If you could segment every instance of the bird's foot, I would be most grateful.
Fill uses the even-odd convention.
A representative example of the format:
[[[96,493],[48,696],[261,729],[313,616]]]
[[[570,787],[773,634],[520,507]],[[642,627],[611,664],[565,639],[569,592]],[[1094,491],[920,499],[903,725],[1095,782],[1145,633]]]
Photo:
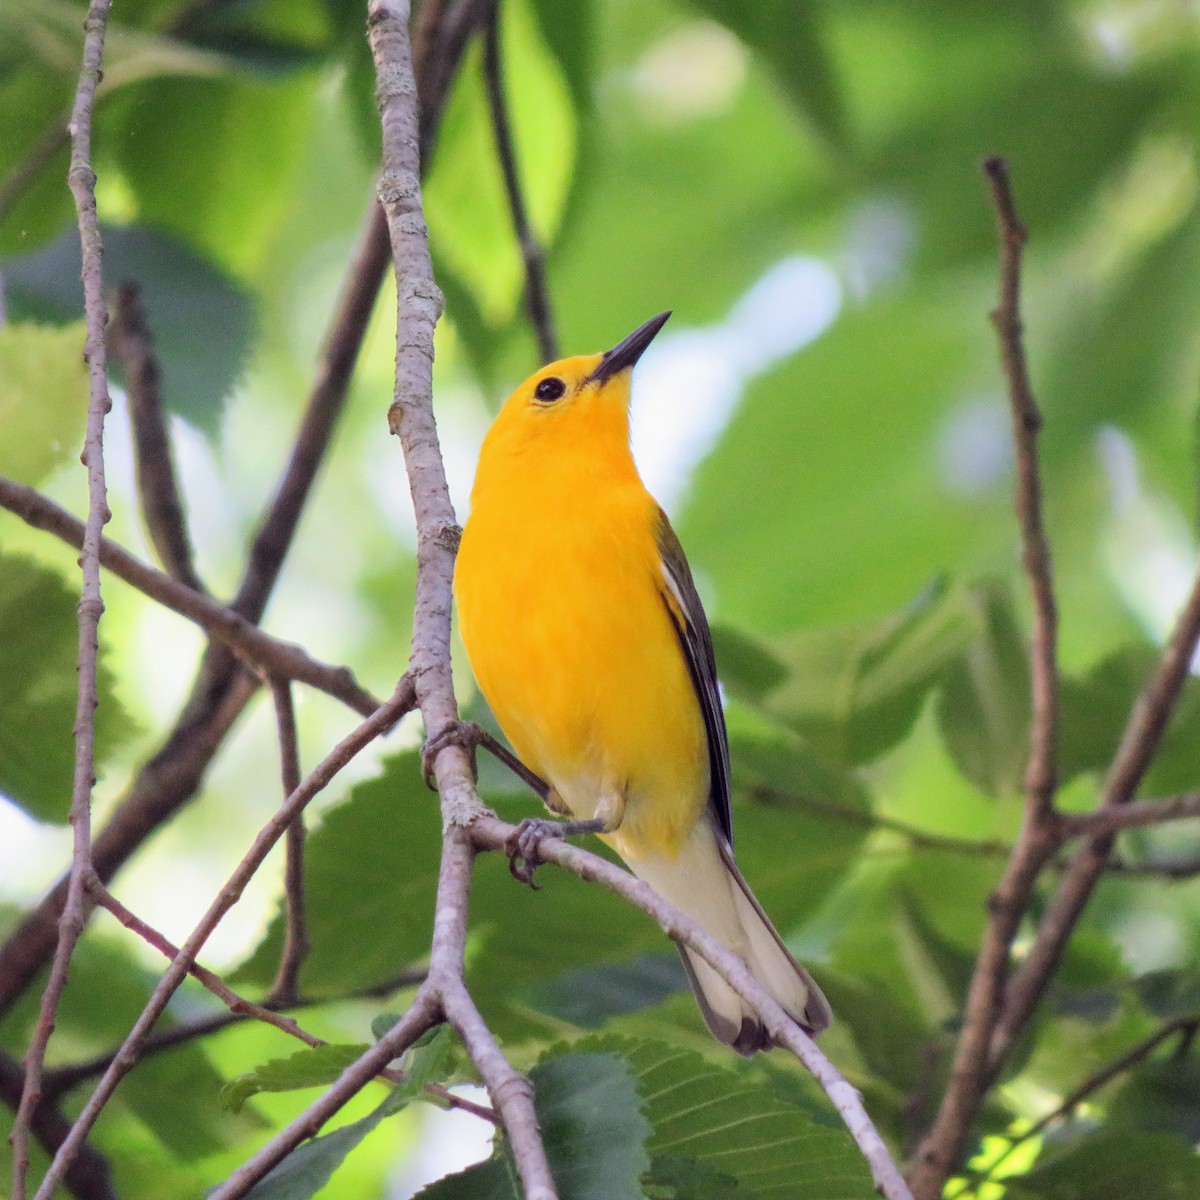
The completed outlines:
[[[447,726],[426,741],[422,749],[422,764],[425,782],[432,791],[435,787],[433,765],[437,755],[446,745],[457,744],[467,750],[470,757],[473,776],[477,782],[478,774],[475,752],[479,747],[484,748],[527,784],[544,803],[550,803],[551,787],[535,773],[486,729],[474,722],[458,721]]]
[[[539,844],[547,838],[562,839],[580,834],[605,832],[606,826],[604,820],[588,820],[561,822],[540,818],[527,818],[520,823],[506,841],[505,851],[509,859],[509,869],[514,878],[536,889],[533,878],[540,859]]]
[[[477,780],[478,775],[475,754],[476,749],[491,735],[475,722],[457,721],[446,726],[435,735],[426,739],[421,751],[422,768],[425,784],[431,790],[436,790],[436,783],[434,775],[434,766],[437,756],[446,746],[456,744],[467,750],[470,760],[473,778]]]

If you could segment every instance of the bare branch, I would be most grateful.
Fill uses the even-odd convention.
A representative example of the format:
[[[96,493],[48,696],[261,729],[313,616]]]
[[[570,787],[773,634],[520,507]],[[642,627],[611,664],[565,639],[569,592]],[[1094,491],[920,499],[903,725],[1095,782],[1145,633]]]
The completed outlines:
[[[1114,833],[1101,833],[1089,839],[1078,851],[1048,907],[1028,953],[1009,985],[1003,1013],[992,1040],[991,1059],[994,1070],[1004,1059],[1038,1003],[1097,881],[1103,875],[1111,856]],[[1133,709],[1103,789],[1097,819],[1130,804],[1158,746],[1181,691],[1200,638],[1200,579],[1198,575],[1161,660]]]
[[[81,549],[82,592],[78,610],[78,684],[75,726],[75,758],[70,817],[73,830],[73,852],[66,899],[58,924],[58,939],[49,980],[43,992],[38,1020],[25,1063],[24,1089],[10,1138],[13,1150],[13,1200],[25,1200],[28,1169],[28,1135],[33,1112],[39,1106],[45,1053],[54,1028],[58,1005],[67,982],[69,965],[85,921],[84,891],[91,866],[91,798],[95,780],[95,713],[97,706],[98,627],[103,607],[100,583],[100,547],[103,526],[109,519],[103,452],[104,420],[111,407],[108,389],[101,242],[95,196],[95,176],[91,162],[91,115],[102,73],[103,50],[110,0],[92,0],[86,18],[83,57],[70,124],[72,149],[68,181],[75,202],[81,244],[86,330],[84,357],[88,367],[90,390],[83,459],[88,479],[88,516]]]
[[[250,1018],[254,1015],[246,1011],[226,1010],[152,1034],[143,1045],[139,1060],[212,1035]],[[286,1006],[268,999],[260,1007],[272,1011],[302,1009],[357,1000],[387,997],[399,990],[420,985],[428,977],[425,969],[413,968],[401,972],[383,981],[337,995],[301,997]],[[119,1051],[119,1047],[89,1060],[58,1067],[46,1073],[43,1090],[47,1097],[56,1097],[105,1072]]]
[[[955,1165],[990,1080],[989,1049],[1000,1014],[1013,943],[1039,875],[1057,851],[1061,841],[1054,817],[1058,719],[1057,622],[1049,547],[1044,529],[1036,439],[1042,421],[1028,379],[1019,308],[1021,254],[1027,234],[1017,218],[1005,160],[994,156],[982,164],[991,188],[998,232],[1001,286],[999,303],[993,313],[1009,395],[1017,464],[1016,511],[1022,534],[1023,561],[1033,597],[1034,616],[1031,648],[1032,719],[1030,756],[1025,779],[1026,804],[1017,843],[989,905],[989,916],[972,977],[948,1084],[932,1127],[919,1146],[907,1178],[917,1200],[936,1200]]]
[[[305,832],[304,817],[301,813],[288,828],[286,836],[285,895],[286,927],[284,946],[276,979],[269,993],[269,998],[282,1005],[293,1003],[299,994],[299,972],[311,946],[307,928],[304,874],[304,848]],[[286,798],[299,787],[301,777],[296,722],[290,686],[287,682],[273,679],[270,684],[274,701],[281,765],[283,794]]]
[[[527,312],[535,333],[542,363],[557,360],[559,353],[548,287],[544,249],[529,220],[520,181],[515,149],[504,92],[500,42],[499,0],[492,0],[484,31],[484,70],[493,130],[514,227],[525,271],[525,301]]]
[[[1200,792],[1192,792],[1154,801],[1146,801],[1124,806],[1103,808],[1096,812],[1084,814],[1060,814],[1059,826],[1065,837],[1099,836],[1115,834],[1124,830],[1161,824],[1200,817]]]
[[[206,591],[194,567],[192,548],[175,474],[175,467],[161,392],[161,371],[136,284],[122,283],[116,291],[115,319],[109,333],[110,346],[119,360],[125,379],[135,456],[137,481],[143,516],[153,546],[166,572],[195,591]]]
[[[109,1161],[105,1155],[85,1143],[64,1176],[64,1185],[77,1200],[116,1200]],[[29,1131],[49,1156],[53,1156],[70,1131],[70,1122],[57,1106],[53,1097],[57,1095],[46,1085],[42,1099],[30,1114]],[[15,1111],[20,1105],[25,1083],[25,1073],[18,1061],[4,1051],[0,1051],[0,1099]],[[49,1085],[51,1073],[47,1073],[44,1082]]]
[[[323,1045],[322,1040],[307,1032],[292,1018],[243,998],[226,985],[219,975],[192,960],[186,971],[226,1005],[231,1013],[248,1016],[270,1025],[310,1046]],[[136,934],[171,961],[178,959],[182,952],[163,935],[140,918],[113,896],[93,872],[87,882],[88,890],[99,905],[112,914],[122,925]]]
[[[301,646],[272,636],[230,608],[143,562],[118,544],[103,538],[100,544],[100,564],[144,594],[190,620],[264,672],[306,683],[342,701],[360,715],[371,715],[381,702],[358,684],[348,667],[333,667],[311,657]],[[53,534],[71,546],[82,547],[84,527],[73,515],[36,490],[0,476],[0,505],[34,527]]]
[[[224,915],[231,909],[266,856],[301,810],[358,752],[393,725],[414,703],[413,686],[409,675],[402,678],[391,698],[335,747],[260,831],[251,847],[210,906],[163,977],[54,1158],[40,1186],[36,1200],[49,1200],[77,1146],[86,1136],[119,1083],[137,1061],[145,1039],[188,972],[195,958]]]
[[[1021,530],[1024,568],[1030,583],[1034,611],[1031,656],[1032,702],[1031,751],[1025,782],[1033,819],[1042,820],[1051,813],[1056,785],[1056,756],[1058,717],[1058,674],[1056,653],[1057,611],[1053,588],[1051,555],[1043,521],[1037,442],[1042,420],[1030,383],[1023,341],[1023,326],[1019,310],[1021,254],[1028,235],[1016,215],[1006,159],[991,156],[983,164],[991,189],[1000,249],[1001,297],[991,316],[998,335],[1003,366],[1008,386],[1017,468],[1015,508]]]

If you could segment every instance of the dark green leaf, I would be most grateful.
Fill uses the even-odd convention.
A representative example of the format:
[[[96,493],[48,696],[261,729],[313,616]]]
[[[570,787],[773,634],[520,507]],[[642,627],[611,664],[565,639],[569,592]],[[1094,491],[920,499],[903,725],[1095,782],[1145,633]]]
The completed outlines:
[[[539,1009],[583,1028],[597,1028],[610,1018],[657,1005],[667,998],[688,988],[687,980],[677,954],[647,953],[627,961],[586,967],[565,973],[538,986],[532,994],[532,1002]]]
[[[351,1044],[327,1044],[299,1051],[285,1058],[274,1059],[259,1065],[251,1072],[238,1076],[223,1088],[221,1096],[222,1104],[231,1111],[238,1112],[249,1098],[262,1091],[279,1092],[322,1086],[334,1082],[346,1067],[350,1066],[369,1048],[365,1045]]]
[[[844,150],[847,140],[846,117],[834,63],[826,48],[819,5],[795,0],[761,0],[748,4],[733,0],[691,0],[695,7],[725,25],[773,68],[783,85],[819,134],[833,147]]]
[[[1028,651],[1014,615],[1008,590],[996,581],[980,585],[971,591],[971,601],[979,611],[979,635],[969,643],[943,676],[938,702],[939,727],[954,762],[965,777],[986,794],[1001,797],[1020,796],[1029,754],[1030,695]]]
[[[761,701],[766,694],[784,682],[788,676],[788,668],[763,644],[740,630],[727,626],[718,625],[711,630],[721,683],[732,693],[751,702]]]
[[[249,294],[223,271],[170,236],[144,227],[103,228],[105,280],[134,282],[141,288],[144,308],[163,374],[163,400],[166,407],[212,437],[217,434],[225,404],[244,369],[252,341],[255,320]],[[42,320],[68,320],[82,311],[79,238],[73,230],[36,253],[11,260],[3,266],[14,309]]]
[[[690,1157],[703,1167],[738,1180],[753,1195],[786,1194],[819,1196],[826,1200],[865,1200],[871,1193],[871,1178],[845,1129],[818,1125],[807,1114],[779,1100],[766,1088],[745,1083],[736,1073],[707,1063],[699,1054],[661,1043],[601,1036],[585,1038],[576,1049],[618,1054],[627,1062],[643,1101],[643,1110],[654,1129],[646,1147],[656,1161],[664,1155]]]
[[[403,1107],[404,1100],[395,1090],[368,1116],[304,1143],[294,1151],[246,1194],[246,1200],[308,1200],[324,1187],[349,1153],[386,1118]]]
[[[1175,1134],[1193,1146],[1200,1142],[1200,1111],[1195,1100],[1200,1092],[1200,1060],[1193,1054],[1143,1064],[1130,1076],[1113,1099],[1108,1111],[1109,1120],[1116,1126],[1149,1132]]]
[[[640,1110],[640,1101],[631,1071],[620,1055],[604,1052],[566,1052],[544,1058],[530,1073],[538,1122],[560,1200],[641,1200],[640,1178],[651,1164],[644,1145],[651,1128]],[[521,1200],[508,1146],[501,1144],[492,1160],[438,1182],[418,1194],[422,1200]]]

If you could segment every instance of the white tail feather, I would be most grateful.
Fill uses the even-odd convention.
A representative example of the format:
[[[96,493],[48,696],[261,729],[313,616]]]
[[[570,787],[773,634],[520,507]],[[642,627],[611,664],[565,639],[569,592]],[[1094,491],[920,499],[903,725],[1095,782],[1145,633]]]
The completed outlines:
[[[776,1002],[806,1030],[815,1034],[831,1023],[830,1009],[818,986],[787,950],[733,862],[731,853],[707,821],[701,820],[675,858],[660,856],[626,860],[635,874],[739,956]],[[710,965],[681,947],[682,958],[705,1020],[715,1037],[745,1054],[770,1047],[772,1043],[757,1015]]]

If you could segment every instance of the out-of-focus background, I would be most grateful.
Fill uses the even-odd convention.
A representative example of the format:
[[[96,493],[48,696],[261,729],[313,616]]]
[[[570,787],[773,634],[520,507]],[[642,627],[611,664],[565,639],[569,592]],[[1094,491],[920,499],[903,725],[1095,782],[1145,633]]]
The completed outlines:
[[[828,990],[839,1019],[824,1041],[899,1152],[911,1149],[935,1100],[999,859],[975,844],[1012,839],[1019,815],[1027,733],[1026,592],[1019,569],[1008,410],[988,313],[997,295],[995,237],[980,156],[1007,154],[1030,244],[1023,302],[1035,387],[1044,410],[1043,471],[1062,617],[1064,806],[1089,806],[1127,710],[1196,570],[1196,409],[1200,320],[1200,17],[1194,5],[1157,0],[906,3],[901,0],[502,0],[502,52],[518,162],[533,223],[548,247],[549,288],[564,354],[603,350],[660,309],[674,314],[636,373],[633,442],[645,478],[677,524],[713,624],[733,740],[740,861],[767,908]],[[114,5],[94,141],[107,283],[138,282],[156,346],[199,571],[219,598],[235,589],[249,538],[282,466],[373,186],[378,140],[362,7],[343,0],[132,0]],[[66,151],[53,140],[76,84],[84,6],[71,0],[0,0],[0,470],[83,512],[80,294]],[[487,1015],[521,1064],[589,1028],[681,1045],[754,1082],[807,1121],[820,1108],[804,1080],[780,1062],[735,1063],[708,1041],[661,936],[631,911],[565,877],[529,894],[484,862],[473,920],[471,973]],[[384,288],[339,430],[265,623],[385,695],[405,667],[414,573],[412,516],[398,443],[387,435],[395,306]],[[483,431],[507,392],[540,363],[522,305],[523,276],[488,117],[478,44],[453,87],[426,176],[425,206],[447,313],[438,330],[435,388],[439,429],[460,521]],[[1199,1006],[1200,901],[1185,869],[1174,884],[1154,874],[1113,876],[1098,892],[1025,1050],[987,1109],[977,1163],[1163,1018]],[[0,929],[11,927],[66,865],[74,676],[75,553],[0,512]],[[315,806],[309,862],[315,948],[301,981],[315,995],[340,996],[419,962],[427,947],[439,817],[409,755],[421,731],[407,724],[356,763]],[[139,1067],[96,1132],[124,1196],[199,1197],[312,1093],[258,1095],[235,1115],[220,1084],[292,1049],[276,1032],[244,1025]],[[180,942],[280,798],[270,706],[260,700],[234,731],[197,796],[118,876],[118,895]],[[1186,1056],[1121,1076],[1058,1141],[1027,1141],[1000,1172],[1025,1171],[1014,1196],[1068,1197],[1097,1160],[1146,1200],[1192,1169],[1200,1069]],[[98,821],[101,825],[182,704],[204,643],[196,628],[107,579]],[[419,1106],[379,1125],[321,1195],[400,1197],[489,1150],[486,1124]],[[50,1061],[85,1060],[118,1040],[162,963],[102,915],[85,936]],[[252,995],[270,983],[279,942],[280,870],[263,871],[204,956]],[[106,431],[114,539],[152,560],[137,508],[127,415],[120,387]],[[1195,789],[1200,772],[1192,685],[1145,795]],[[354,719],[333,700],[298,689],[302,753],[310,767]],[[305,1021],[334,1042],[367,1041],[381,1000],[326,1004]],[[1200,846],[1187,827],[1123,840],[1131,863],[1187,862]],[[796,1195],[746,1167],[724,1173],[726,1193],[661,1180],[651,1195]],[[36,1008],[32,991],[0,1027],[0,1043],[20,1054]],[[485,765],[484,786],[506,816],[528,811],[509,781]],[[176,1022],[211,1009],[199,988],[172,1005]],[[909,827],[972,844],[935,850]],[[465,664],[457,676],[462,703],[477,708]]]

